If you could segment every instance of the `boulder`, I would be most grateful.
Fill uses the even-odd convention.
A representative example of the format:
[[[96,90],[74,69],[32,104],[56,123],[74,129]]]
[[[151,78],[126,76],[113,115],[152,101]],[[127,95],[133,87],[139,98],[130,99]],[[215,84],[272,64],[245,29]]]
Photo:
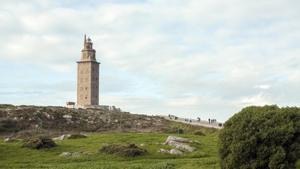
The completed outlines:
[[[77,158],[81,156],[81,153],[79,152],[64,152],[62,153],[58,156],[63,157],[68,157]]]
[[[52,140],[59,141],[67,139],[74,139],[85,138],[88,136],[81,134],[66,134],[62,135],[58,137],[52,138],[54,139]]]
[[[73,154],[72,152],[72,157],[77,158],[81,156],[81,153],[79,152],[74,152]]]
[[[175,147],[180,150],[190,152],[196,151],[194,150],[197,149],[186,144],[177,144]]]
[[[58,137],[53,138],[53,140],[58,141],[59,139],[59,141],[67,139],[69,136],[70,138],[70,134],[66,134],[68,135],[62,135]]]
[[[166,141],[165,144],[168,145],[172,146],[179,150],[188,152],[192,152],[197,148],[192,147],[185,143],[192,143],[192,141],[188,139],[179,137],[171,136],[169,136]]]
[[[64,152],[59,155],[61,157],[69,157],[73,154],[70,152]]]
[[[162,148],[158,151],[161,153],[170,153],[170,151],[165,149],[162,149]]]
[[[180,150],[185,151],[192,152],[196,149],[195,148],[190,146],[187,144],[182,143],[173,141],[169,141],[167,145],[168,145],[172,146]]]
[[[169,153],[173,155],[182,155],[184,153],[182,151],[175,149],[171,149]]]
[[[165,144],[168,144],[168,142],[173,141],[173,142],[186,143],[192,143],[192,141],[186,138],[179,137],[173,136],[168,136],[167,140],[166,140]]]

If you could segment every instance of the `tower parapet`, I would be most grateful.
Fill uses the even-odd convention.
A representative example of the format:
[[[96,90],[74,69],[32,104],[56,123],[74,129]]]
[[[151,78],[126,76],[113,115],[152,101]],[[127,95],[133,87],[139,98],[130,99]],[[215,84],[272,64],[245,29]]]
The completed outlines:
[[[86,34],[84,37],[84,45],[82,50],[80,51],[82,52],[81,57],[81,61],[96,61],[96,52],[93,48],[93,44],[90,38],[88,38],[90,37],[86,38]]]

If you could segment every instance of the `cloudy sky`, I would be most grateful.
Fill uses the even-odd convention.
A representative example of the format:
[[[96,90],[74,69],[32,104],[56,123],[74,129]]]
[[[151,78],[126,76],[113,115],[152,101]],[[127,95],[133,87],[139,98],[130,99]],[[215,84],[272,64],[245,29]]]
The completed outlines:
[[[137,113],[158,114],[173,114],[183,117],[215,118],[224,121],[245,106],[252,105],[277,104],[281,106],[300,106],[300,0],[144,0],[63,0],[0,0],[0,103],[47,105],[64,105],[67,100],[76,101],[76,62],[80,57],[80,51],[83,45],[83,37],[84,33],[88,34],[94,42],[94,47],[97,51],[97,59],[101,62],[100,75],[100,104],[119,106],[124,110]]]

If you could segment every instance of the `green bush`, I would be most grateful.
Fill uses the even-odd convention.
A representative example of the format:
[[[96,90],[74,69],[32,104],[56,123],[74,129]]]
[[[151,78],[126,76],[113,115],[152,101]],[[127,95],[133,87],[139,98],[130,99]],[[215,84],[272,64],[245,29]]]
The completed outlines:
[[[221,168],[224,169],[295,169],[295,163],[300,157],[300,108],[291,107],[281,108],[274,106],[257,107],[253,106],[245,108],[240,112],[236,114],[226,122],[220,133],[220,146]]]
[[[11,104],[0,104],[0,108],[2,109],[3,108],[15,108],[15,106]]]

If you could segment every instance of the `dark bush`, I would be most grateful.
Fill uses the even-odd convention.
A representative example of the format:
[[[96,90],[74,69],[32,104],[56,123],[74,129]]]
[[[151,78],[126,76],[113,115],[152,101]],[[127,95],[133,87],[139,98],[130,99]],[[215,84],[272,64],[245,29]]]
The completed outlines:
[[[100,152],[109,154],[113,154],[128,157],[134,157],[144,155],[147,151],[144,149],[138,147],[134,144],[120,145],[122,144],[110,144],[112,145],[103,146],[100,150]]]
[[[184,133],[184,129],[175,127],[167,127],[160,129],[163,131],[161,132],[167,133],[182,134]]]
[[[240,112],[236,114],[226,122],[220,133],[220,146],[221,168],[224,169],[295,169],[295,163],[300,157],[300,108],[291,107],[281,108],[274,106],[257,107],[253,106],[245,108]]]
[[[15,106],[11,104],[0,104],[0,108],[15,108]]]
[[[183,134],[184,132],[184,130],[180,128],[177,129],[177,134]]]
[[[86,138],[87,136],[80,134],[72,134],[67,138],[70,139],[75,139]]]
[[[25,147],[33,149],[38,149],[51,148],[56,146],[55,142],[50,138],[44,136],[42,137],[32,138],[25,141],[25,144],[24,142],[23,147]]]
[[[203,136],[205,136],[205,134],[200,130],[198,130],[194,132],[194,135]]]
[[[20,129],[17,124],[17,121],[9,119],[0,119],[0,132],[15,132],[20,130]]]

